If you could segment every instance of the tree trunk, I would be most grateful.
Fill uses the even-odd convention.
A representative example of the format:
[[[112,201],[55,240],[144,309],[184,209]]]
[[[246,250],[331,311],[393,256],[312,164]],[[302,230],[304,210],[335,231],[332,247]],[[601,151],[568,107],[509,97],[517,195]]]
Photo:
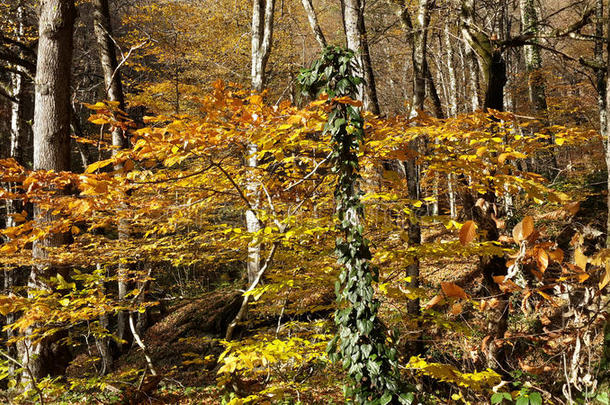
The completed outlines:
[[[104,76],[105,95],[109,101],[117,102],[120,110],[125,112],[125,103],[121,75],[117,60],[115,46],[111,36],[113,32],[110,15],[108,0],[92,0],[93,10],[94,32],[97,42],[101,68]],[[124,300],[127,293],[127,269],[125,264],[119,264],[117,270],[118,282],[118,301]],[[127,137],[121,128],[117,127],[112,130],[113,157],[119,150],[128,147]],[[109,371],[112,361],[109,348],[109,342],[106,338],[97,344],[100,348],[104,371]],[[121,340],[126,339],[127,323],[127,314],[123,311],[119,311],[117,315],[117,337]],[[127,222],[122,220],[118,227],[118,239],[123,240],[129,239],[129,232]],[[120,170],[123,165],[115,165],[114,170]],[[108,323],[108,319],[101,319],[101,324]],[[122,343],[118,343],[119,352],[122,352]]]
[[[596,71],[596,86],[598,94],[598,105],[600,120],[600,132],[605,140],[608,133],[608,116],[606,100],[606,90],[607,80],[606,76],[607,72],[602,68],[598,68]],[[604,62],[603,39],[604,35],[603,4],[603,0],[596,0],[596,17],[595,34],[596,38],[594,51],[595,59],[599,66],[603,66]]]
[[[302,4],[307,16],[310,26],[315,37],[317,41],[322,49],[327,46],[327,42],[320,26],[311,0],[301,0]]]
[[[454,117],[457,115],[458,111],[457,82],[454,64],[454,53],[452,43],[450,39],[450,28],[448,22],[444,29],[444,35],[445,45],[447,53],[447,67],[449,84],[448,105],[449,103],[448,112],[450,117]]]
[[[546,117],[547,105],[546,99],[544,78],[541,71],[542,65],[542,61],[540,48],[536,43],[523,46],[526,71],[528,78],[528,86],[529,98],[535,113]],[[538,12],[534,0],[520,0],[521,21],[522,27],[522,34],[529,33],[538,33]]]
[[[57,172],[70,170],[70,101],[71,91],[70,86],[74,20],[76,13],[73,0],[42,0],[40,6],[38,55],[37,60],[34,118],[34,170],[53,170]],[[55,350],[53,336],[36,342],[26,338],[23,342],[22,362],[29,371],[23,374],[28,381],[31,375],[36,380],[50,374],[55,375],[63,373],[67,362]],[[48,255],[45,248],[60,246],[69,242],[69,236],[65,234],[54,234],[34,243],[33,248],[33,257],[36,263],[31,272],[28,284],[30,290],[46,290],[50,288],[44,280],[59,273],[66,273],[66,269],[48,266],[44,263]],[[39,227],[43,227],[57,218],[37,205],[34,210],[35,219]],[[26,336],[32,333],[31,329],[26,332]]]
[[[252,28],[251,57],[252,68],[251,75],[252,89],[257,92],[261,92],[266,86],[266,67],[269,57],[273,39],[274,15],[274,10],[275,0],[253,0]]]
[[[424,110],[425,105],[426,89],[427,53],[427,32],[429,20],[429,0],[420,0],[419,2],[416,23],[413,27],[413,34],[411,35],[412,43],[412,54],[413,76],[414,83],[413,88],[413,93],[412,110],[411,115],[414,116],[417,110]]]
[[[363,78],[363,82],[358,89],[358,97],[363,103],[365,110],[369,110],[374,114],[380,114],[380,109],[377,94],[374,73],[372,68],[364,18],[365,0],[341,0],[343,15],[344,27],[348,48],[356,53],[357,67],[355,74]]]

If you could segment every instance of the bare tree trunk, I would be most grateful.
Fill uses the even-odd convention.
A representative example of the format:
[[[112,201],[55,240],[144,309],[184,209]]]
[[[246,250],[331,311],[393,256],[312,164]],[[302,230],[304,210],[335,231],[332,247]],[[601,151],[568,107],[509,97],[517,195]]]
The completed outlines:
[[[104,78],[105,92],[109,101],[117,102],[121,111],[125,111],[125,105],[121,75],[117,60],[115,47],[112,37],[112,30],[108,0],[92,0],[93,10],[94,31],[98,47],[100,62]],[[118,283],[118,301],[124,300],[127,293],[127,269],[125,264],[119,264],[117,269]],[[119,150],[128,147],[127,138],[122,129],[117,127],[112,130],[113,157]],[[99,344],[103,365],[102,369],[109,372],[112,361],[109,348],[109,340],[105,337]],[[126,338],[127,324],[127,314],[123,311],[119,311],[117,315],[117,336],[121,341]],[[122,220],[118,227],[118,239],[123,240],[130,239],[127,222]],[[120,170],[123,165],[115,165],[115,170]],[[101,319],[102,324],[108,324],[108,319]],[[119,352],[122,352],[122,343],[118,343]]]
[[[359,97],[363,104],[365,109],[370,111],[374,114],[380,114],[380,109],[377,94],[374,74],[371,61],[364,19],[365,0],[341,0],[343,15],[344,27],[348,48],[356,53],[356,58],[359,65],[356,70],[356,74],[362,76],[364,83],[359,88]]]
[[[427,32],[429,20],[429,0],[420,0],[416,20],[416,24],[413,24],[413,33],[411,37],[412,41],[412,53],[413,75],[414,79],[413,92],[412,111],[411,115],[415,115],[417,110],[424,110],[425,105],[426,89],[427,52]]]
[[[17,72],[10,75],[11,83],[11,93],[14,99],[11,104],[10,141],[9,157],[14,159],[23,166],[25,159],[23,150],[28,128],[26,124],[26,103],[34,101],[29,97],[28,86],[24,77],[25,69],[21,66],[15,66]],[[6,227],[15,227],[17,224],[12,214],[22,212],[23,206],[20,200],[6,200]],[[16,38],[19,42],[25,40],[24,12],[23,1],[18,1],[16,13]],[[4,270],[4,294],[11,294],[15,285],[15,269],[9,268]],[[9,355],[15,358],[18,357],[15,345],[11,343],[8,347]],[[15,314],[8,313],[5,321],[7,325],[12,324],[15,320]],[[14,334],[13,329],[7,329],[7,340],[13,338]],[[9,364],[9,372],[13,375],[15,370],[14,365],[11,361]],[[16,191],[16,184],[10,183],[9,187],[12,191]],[[25,56],[21,53],[21,57]]]
[[[598,63],[600,67],[596,71],[596,86],[598,94],[598,106],[600,118],[600,132],[605,140],[608,132],[608,117],[606,99],[606,87],[607,83],[606,72],[602,67],[604,63],[603,39],[604,35],[603,4],[604,0],[596,0],[596,19],[595,32],[596,38],[594,51],[596,63]]]
[[[307,16],[310,26],[315,37],[317,41],[322,49],[327,46],[327,42],[320,26],[311,0],[301,0],[302,4]]]
[[[450,37],[450,30],[449,23],[447,23],[444,28],[444,35],[445,45],[447,53],[447,67],[449,83],[448,112],[450,117],[455,117],[458,112],[457,83],[455,70],[454,63],[454,55],[453,46]]]
[[[269,57],[273,40],[274,12],[275,0],[253,0],[252,28],[251,55],[252,68],[251,75],[252,89],[257,92],[261,92],[266,86],[266,67]]]
[[[526,71],[528,78],[528,87],[529,97],[535,112],[546,116],[547,104],[546,99],[544,78],[540,70],[542,67],[542,61],[540,48],[536,43],[523,46]],[[536,33],[538,30],[538,12],[534,0],[520,0],[520,5],[522,29],[522,33]]]
[[[76,12],[73,0],[42,0],[40,6],[38,55],[37,61],[34,121],[34,170],[53,170],[57,172],[70,170],[70,97],[71,93],[70,84],[73,41],[73,29]],[[61,374],[68,363],[54,349],[53,336],[35,342],[27,338],[32,332],[31,328],[26,333],[26,338],[23,342],[22,362],[29,372],[24,374],[26,381],[31,378],[38,379],[50,374]],[[69,234],[54,234],[34,243],[33,250],[33,257],[36,264],[31,270],[28,286],[29,290],[49,290],[45,280],[59,273],[68,273],[66,268],[49,267],[45,264],[48,254],[45,248],[60,246],[69,242]],[[52,222],[57,218],[37,205],[34,211],[35,219],[40,227]]]

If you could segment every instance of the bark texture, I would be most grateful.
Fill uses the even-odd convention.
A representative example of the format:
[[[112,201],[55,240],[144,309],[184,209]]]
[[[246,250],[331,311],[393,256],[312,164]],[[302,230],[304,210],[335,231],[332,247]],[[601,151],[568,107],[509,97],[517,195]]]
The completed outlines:
[[[259,92],[266,87],[266,67],[270,54],[273,37],[273,28],[275,0],[253,0],[252,25],[251,60],[252,64],[251,71],[252,90]]]
[[[117,102],[120,110],[125,112],[125,103],[121,75],[117,60],[115,46],[111,36],[113,32],[111,22],[108,0],[92,0],[93,10],[94,32],[98,46],[100,64],[104,78],[105,97],[110,101]],[[128,144],[126,135],[122,129],[117,127],[112,130],[113,157],[121,149],[127,148]],[[118,300],[124,300],[127,293],[127,283],[123,280],[127,279],[127,267],[123,264],[119,264],[118,271]],[[102,373],[110,370],[111,358],[108,339],[104,338],[98,344],[103,362]],[[127,315],[123,310],[117,314],[117,337],[121,340],[126,339],[127,323]],[[124,221],[119,224],[118,236],[121,241],[129,238],[128,224]],[[108,327],[108,320],[105,315],[100,321],[104,327]],[[115,170],[120,170],[122,165],[115,165]],[[123,344],[118,343],[120,353]]]
[[[322,49],[327,46],[327,42],[322,30],[320,26],[311,0],[301,0],[302,4],[307,16],[309,24],[316,39]]]
[[[38,53],[35,86],[34,135],[34,170],[53,170],[57,172],[70,170],[70,99],[71,91],[70,86],[74,20],[76,12],[73,0],[42,0],[40,5]],[[25,373],[26,379],[33,378],[38,379],[48,375],[57,375],[63,373],[69,359],[64,350],[53,341],[53,336],[37,342],[27,339],[23,341],[22,362],[29,369],[29,373]],[[34,243],[33,254],[36,264],[32,269],[27,287],[31,290],[49,289],[44,279],[59,273],[66,273],[66,269],[50,266],[46,261],[48,255],[45,248],[61,246],[69,241],[69,235],[57,233]],[[34,215],[39,227],[43,227],[55,219],[53,215],[36,205]],[[30,329],[26,334],[32,334]]]
[[[374,114],[379,114],[380,110],[377,93],[374,74],[371,61],[367,36],[364,17],[365,4],[365,0],[341,0],[345,33],[348,48],[356,53],[357,67],[356,65],[355,74],[363,78],[363,83],[358,89],[358,97],[363,103],[365,110],[369,110]]]

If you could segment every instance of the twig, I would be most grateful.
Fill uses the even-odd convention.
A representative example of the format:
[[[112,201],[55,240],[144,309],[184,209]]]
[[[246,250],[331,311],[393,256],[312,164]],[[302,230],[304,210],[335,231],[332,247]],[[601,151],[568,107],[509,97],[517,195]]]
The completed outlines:
[[[36,379],[33,374],[29,366],[30,365],[20,363],[20,362],[8,354],[1,350],[0,349],[0,354],[7,359],[26,371],[30,378],[34,389],[37,393],[39,397],[41,405],[44,405],[44,395],[42,391],[38,386]],[[26,353],[29,361],[29,349],[26,344]]]
[[[269,266],[278,247],[279,244],[276,240],[273,244],[269,254],[264,264],[259,271],[250,286],[244,293],[244,298],[241,305],[239,311],[233,320],[229,325],[226,332],[225,339],[227,340],[231,340],[234,330],[237,325],[242,319],[246,312],[251,295],[247,294],[256,288],[260,281],[263,275]]]

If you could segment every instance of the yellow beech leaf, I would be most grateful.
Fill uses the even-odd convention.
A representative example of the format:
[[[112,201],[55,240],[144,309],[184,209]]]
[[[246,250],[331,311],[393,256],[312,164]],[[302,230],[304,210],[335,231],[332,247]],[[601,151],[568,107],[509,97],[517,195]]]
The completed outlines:
[[[583,253],[581,248],[577,247],[574,252],[574,260],[575,264],[583,270],[585,270],[588,262],[588,257]]]
[[[487,147],[483,146],[480,147],[476,149],[476,155],[480,157],[487,151]]]
[[[473,220],[472,222],[471,220],[464,223],[464,224],[461,228],[459,234],[459,238],[461,245],[465,245],[472,241],[476,235],[476,225]]]
[[[85,172],[88,173],[92,173],[98,170],[99,169],[114,163],[116,159],[110,158],[112,159],[103,160],[95,162],[88,166]]]

